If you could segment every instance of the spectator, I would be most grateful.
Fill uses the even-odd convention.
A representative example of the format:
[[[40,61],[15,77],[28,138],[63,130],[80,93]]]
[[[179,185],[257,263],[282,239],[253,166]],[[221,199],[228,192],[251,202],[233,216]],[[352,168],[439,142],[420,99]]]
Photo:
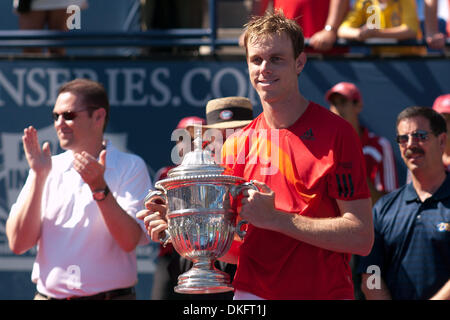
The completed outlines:
[[[310,39],[310,44],[312,48],[306,48],[304,52],[311,53],[340,54],[348,52],[348,48],[332,48],[337,38],[337,30],[349,9],[349,0],[257,0],[252,0],[252,15],[263,16],[268,7],[270,1],[272,2],[274,10],[282,10],[287,18],[295,20],[302,28],[304,37]],[[243,34],[240,40],[241,45],[243,45]]]
[[[334,86],[326,93],[325,98],[330,104],[330,110],[334,113],[342,117],[350,123],[359,135],[362,145],[365,159],[369,189],[370,189],[372,197],[372,203],[375,203],[381,196],[398,188],[397,172],[395,162],[394,154],[391,145],[387,139],[376,135],[360,124],[359,115],[363,108],[363,100],[360,91],[353,83],[345,82],[340,82]]]
[[[409,107],[399,114],[397,120],[397,140],[402,158],[412,175],[412,182],[385,196],[376,203],[373,209],[373,215],[375,230],[375,242],[370,255],[361,259],[359,269],[362,274],[362,289],[367,299],[409,299],[450,299],[450,177],[442,165],[442,155],[444,151],[447,137],[445,120],[436,111],[426,107]],[[378,269],[374,275],[369,274]]]
[[[206,107],[206,121],[207,125],[203,125],[204,119],[196,117],[191,117],[183,118],[176,127],[188,130],[192,138],[194,137],[194,126],[202,125],[203,135],[205,139],[209,136],[217,138],[222,141],[213,141],[209,146],[213,152],[218,149],[218,144],[222,144],[225,140],[227,136],[227,130],[234,131],[250,123],[253,118],[253,110],[251,102],[248,98],[240,97],[227,97],[214,99],[209,101]],[[177,280],[179,275],[189,270],[193,265],[191,261],[181,256],[174,250],[172,245],[168,243],[165,248],[161,246],[161,252],[166,254],[159,257],[160,261],[156,272],[152,294],[152,299],[156,300],[171,299],[206,300],[231,300],[234,293],[230,292],[211,294],[198,294],[188,295],[175,293],[174,288],[177,284]],[[229,274],[231,279],[233,279],[236,268],[235,264],[228,264],[222,261],[215,261],[215,267]],[[157,178],[158,180],[167,177],[168,169],[161,171],[166,174]]]
[[[421,39],[422,35],[416,10],[415,0],[400,0],[396,1],[382,0],[377,1],[367,0],[357,0],[353,8],[348,14],[344,21],[338,29],[338,37],[351,40],[363,41],[373,38],[394,39],[398,40],[417,39]],[[426,48],[422,47],[406,46],[382,46],[372,48],[372,54],[382,54],[390,53],[407,55],[408,54],[426,54]]]
[[[447,131],[450,126],[449,118],[450,110],[450,94],[446,94],[440,96],[435,99],[433,106],[434,110],[442,115],[446,121],[447,125]],[[446,146],[443,156],[443,163],[446,171],[450,172],[450,144],[449,139],[450,141],[450,135],[446,135],[448,140]],[[410,170],[407,169],[406,183],[410,183],[412,180],[412,176]]]
[[[24,130],[23,141],[25,155],[31,169],[25,184],[12,208],[6,224],[6,232],[11,250],[17,254],[22,254],[37,244],[38,250],[32,273],[32,281],[38,284],[35,299],[135,299],[134,285],[137,281],[136,245],[148,243],[143,226],[134,216],[143,205],[142,200],[152,185],[144,161],[137,156],[120,152],[108,141],[104,140],[103,135],[109,116],[109,105],[107,95],[102,85],[91,80],[77,79],[63,85],[59,91],[53,111],[54,124],[61,148],[68,151],[52,157],[47,141],[40,148],[36,129],[31,126]]]
[[[241,218],[249,222],[247,233],[243,242],[235,242],[227,255],[223,257],[224,261],[237,263],[237,269],[233,284],[235,291],[234,299],[353,299],[353,288],[349,266],[350,254],[366,254],[370,251],[373,237],[370,196],[365,177],[363,156],[358,138],[350,124],[326,109],[304,98],[298,88],[298,77],[306,64],[306,55],[303,51],[303,35],[301,29],[295,21],[285,18],[281,12],[253,18],[247,25],[245,41],[250,80],[261,100],[264,112],[243,129],[227,139],[222,152],[222,160],[231,174],[253,181],[260,191],[250,190],[243,192]],[[158,240],[159,233],[168,226],[159,214],[150,214],[146,222],[147,229],[153,240]]]
[[[66,9],[71,5],[76,5],[82,8],[87,8],[87,0],[13,0],[13,6],[19,18],[19,28],[22,30],[39,30],[47,28],[51,30],[67,31],[67,20],[69,16]],[[65,48],[49,48],[48,50],[50,54],[61,55],[65,54]],[[34,48],[30,47],[23,50],[24,53],[42,53],[42,48]]]
[[[436,98],[432,108],[443,116],[446,121],[447,127],[447,136],[446,146],[443,155],[443,163],[446,171],[450,172],[450,134],[448,134],[448,131],[450,127],[450,94],[445,94]]]
[[[334,86],[326,93],[325,98],[330,104],[330,110],[334,113],[342,117],[350,123],[358,134],[362,145],[365,160],[368,185],[371,193],[372,203],[375,203],[383,195],[394,190],[398,187],[397,175],[395,161],[393,151],[389,142],[386,138],[377,136],[359,123],[359,115],[363,107],[363,101],[359,90],[353,83],[345,82],[340,82]],[[350,263],[352,270],[352,276],[354,284],[355,296],[359,300],[364,299],[361,289],[361,278],[356,269],[359,259],[359,255],[353,255]]]

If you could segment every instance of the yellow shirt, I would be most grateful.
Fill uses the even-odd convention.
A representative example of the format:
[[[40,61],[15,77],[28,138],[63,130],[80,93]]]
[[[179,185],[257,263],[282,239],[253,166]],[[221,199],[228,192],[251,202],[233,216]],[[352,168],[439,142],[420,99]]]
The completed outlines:
[[[369,28],[376,28],[383,29],[401,26],[406,26],[417,33],[416,39],[422,39],[422,34],[417,14],[417,9],[415,0],[389,0],[384,4],[377,0],[357,0],[353,8],[348,14],[341,26],[358,28],[367,23]],[[383,53],[410,54],[426,54],[426,47],[415,47],[391,46],[389,47],[373,47],[372,52],[376,54]]]

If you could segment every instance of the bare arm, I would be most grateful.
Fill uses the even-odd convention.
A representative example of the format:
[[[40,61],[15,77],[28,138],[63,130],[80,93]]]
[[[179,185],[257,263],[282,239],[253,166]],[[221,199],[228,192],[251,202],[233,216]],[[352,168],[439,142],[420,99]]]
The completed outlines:
[[[327,50],[331,49],[337,37],[337,31],[345,16],[349,8],[349,0],[331,0],[330,3],[327,19],[324,27],[328,25],[331,26],[331,30],[326,30],[324,29],[317,32],[311,37],[310,42],[311,46],[317,50]]]
[[[22,254],[36,245],[40,237],[41,223],[41,204],[42,194],[46,178],[45,179],[34,176],[31,182],[31,186],[29,191],[29,195],[17,212],[10,216],[6,222],[6,233],[11,251],[17,254]]]
[[[363,36],[364,40],[368,38],[387,38],[401,40],[412,39],[416,39],[416,32],[410,28],[406,25],[400,25],[402,26],[388,28],[384,29],[368,29],[363,31]],[[364,31],[368,33],[367,37],[364,33]]]
[[[337,200],[338,205],[341,212],[341,216],[332,218],[313,218],[285,212],[275,209],[274,204],[275,194],[265,184],[255,181],[255,183],[263,192],[259,192],[252,190],[244,191],[243,206],[242,205],[241,218],[258,227],[275,231],[282,233],[300,241],[308,243],[315,246],[334,251],[343,252],[361,255],[367,255],[372,248],[374,236],[370,199],[364,199],[349,201]]]
[[[31,126],[23,130],[24,134],[22,138],[25,155],[31,170],[30,181],[30,188],[25,200],[15,213],[9,217],[6,223],[6,233],[9,243],[10,250],[17,254],[22,254],[37,244],[40,236],[41,226],[41,210],[42,194],[47,178],[52,166],[49,144],[45,142],[41,150],[38,143],[37,130]]]
[[[383,29],[370,29],[365,25],[359,28],[355,28],[346,26],[341,26],[338,31],[338,36],[345,39],[363,41],[370,38],[384,38],[401,40],[412,39],[416,39],[416,32],[405,25],[401,26]]]
[[[445,44],[445,35],[438,30],[437,4],[437,0],[425,0],[424,10],[425,22],[425,38],[428,45],[432,48],[436,49],[440,49],[444,48]]]
[[[140,241],[142,234],[141,228],[134,218],[129,215],[125,210],[124,211],[110,192],[105,199],[101,201],[96,201],[107,227],[112,236],[123,250],[127,252],[134,250]],[[89,186],[92,191],[103,189],[107,186],[104,177],[106,154],[106,149],[100,153],[100,160],[98,161],[90,155],[85,152],[79,154],[75,154],[74,167],[80,174],[83,179]]]

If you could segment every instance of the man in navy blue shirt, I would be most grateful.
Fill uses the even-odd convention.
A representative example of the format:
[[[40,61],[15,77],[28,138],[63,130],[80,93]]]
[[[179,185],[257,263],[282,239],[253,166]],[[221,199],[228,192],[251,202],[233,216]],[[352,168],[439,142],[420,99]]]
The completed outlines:
[[[359,270],[362,274],[362,289],[367,299],[450,299],[450,174],[446,173],[442,160],[442,155],[445,150],[447,130],[444,118],[429,107],[411,107],[402,111],[397,117],[397,140],[402,158],[412,174],[412,182],[389,194],[380,199],[373,208],[375,235],[375,243],[369,256],[360,258]]]

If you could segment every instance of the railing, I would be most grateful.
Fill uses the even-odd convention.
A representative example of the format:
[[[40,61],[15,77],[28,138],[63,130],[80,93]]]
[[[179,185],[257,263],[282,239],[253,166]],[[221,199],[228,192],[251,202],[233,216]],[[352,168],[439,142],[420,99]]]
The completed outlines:
[[[0,48],[54,47],[135,47],[158,46],[209,46],[213,53],[217,47],[228,46],[238,46],[238,38],[217,38],[210,29],[167,29],[165,30],[137,31],[131,32],[122,31],[112,32],[96,32],[74,31],[65,32],[42,30],[22,30],[0,31]],[[336,42],[335,46],[384,46],[388,45],[417,46],[423,46],[427,44],[422,40],[410,40],[400,41],[388,39],[372,39],[364,42],[348,41],[340,39]],[[446,46],[450,46],[450,38],[446,38]],[[305,45],[309,47],[309,39],[305,39]]]

